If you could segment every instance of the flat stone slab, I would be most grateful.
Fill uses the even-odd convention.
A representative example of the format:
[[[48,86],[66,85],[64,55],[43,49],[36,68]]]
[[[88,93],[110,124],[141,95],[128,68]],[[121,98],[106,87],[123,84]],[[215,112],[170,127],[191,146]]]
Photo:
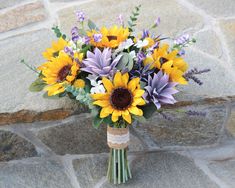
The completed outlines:
[[[4,12],[2,14],[0,11],[0,24],[1,22],[0,29],[0,33],[3,32],[5,32],[14,29],[30,24],[41,21],[45,20],[47,15],[46,12],[45,8],[42,2],[40,1],[36,1],[38,2],[34,2],[26,4],[23,5]],[[4,5],[6,4],[4,3],[3,3]]]
[[[13,37],[0,41],[0,48],[1,62],[0,77],[2,81],[1,83],[0,90],[1,95],[0,102],[1,106],[0,109],[0,113],[11,112],[15,112],[24,109],[38,111],[45,111],[62,108],[70,108],[74,106],[74,102],[67,98],[59,99],[61,100],[44,99],[42,96],[44,92],[37,93],[33,93],[28,90],[29,86],[37,77],[35,73],[30,70],[25,66],[23,64],[19,63],[21,59],[25,59],[26,62],[34,66],[38,66],[45,61],[42,56],[42,52],[51,45],[51,41],[56,39],[52,31],[50,30],[38,30]]]
[[[107,145],[107,133],[106,125],[102,125],[100,128],[96,129],[92,126],[92,121],[90,115],[86,114],[81,114],[81,115],[68,118],[58,123],[54,123],[53,126],[40,130],[37,134],[38,138],[56,153],[61,155],[68,154],[79,154],[96,153],[109,152],[109,149]],[[131,138],[130,147],[129,145],[130,150],[134,151],[138,151],[143,150],[143,146],[140,140],[131,134],[130,140]]]
[[[126,23],[132,10],[134,10],[134,7],[140,4],[142,5],[140,14],[139,18],[137,22],[137,28],[141,31],[145,28],[150,28],[154,24],[157,17],[161,16],[161,22],[160,26],[156,30],[156,34],[162,34],[171,36],[171,37],[181,32],[186,29],[191,28],[193,30],[197,30],[203,26],[203,19],[200,15],[191,12],[181,5],[174,0],[168,1],[158,0],[157,4],[155,0],[144,1],[146,0],[133,1],[129,1],[121,0],[116,3],[111,0],[95,0],[90,3],[82,4],[78,6],[66,9],[59,11],[59,16],[61,27],[64,32],[69,33],[71,28],[78,23],[76,23],[76,17],[74,11],[78,9],[85,12],[87,18],[92,20],[99,26],[104,26],[102,25],[110,26],[114,24],[118,24],[117,19],[118,15],[122,14]],[[181,19],[186,17],[189,19]]]
[[[8,1],[4,0],[0,0],[0,9],[1,9],[13,6],[18,4],[21,3],[25,2],[27,0],[6,0]]]
[[[4,163],[0,163],[0,188],[24,188],[28,187],[43,188],[74,188],[71,184],[69,179],[65,173],[63,167],[56,161],[39,158],[33,158],[25,160],[16,162]]]
[[[229,188],[233,188],[235,184],[235,160],[224,160],[226,161],[221,161],[213,162],[209,164],[209,168],[215,175],[229,186]]]
[[[146,124],[140,124],[134,127],[136,132],[140,134],[140,136],[143,140],[149,147],[164,146],[172,146],[176,145],[181,146],[195,146],[213,144],[217,143],[223,134],[221,132],[223,125],[226,120],[226,107],[222,105],[221,106],[207,105],[194,105],[196,106],[183,107],[175,109],[167,109],[162,112],[172,119],[171,121],[165,119],[159,114],[154,115]],[[187,110],[191,110],[203,113],[205,113],[205,116],[191,116],[186,114]]]
[[[235,14],[235,2],[233,0],[213,1],[213,3],[209,0],[189,0],[192,4],[201,9],[209,15],[213,16],[214,17],[219,17],[234,16]]]
[[[32,157],[37,155],[37,152],[35,148],[30,142],[19,136],[15,134],[8,131],[2,131],[1,129],[0,134],[0,162],[2,161],[6,161],[19,159],[23,158]]]
[[[199,169],[195,165],[192,160],[188,159],[188,158],[175,153],[163,152],[156,152],[150,153],[142,154],[134,156],[130,155],[135,158],[131,163],[131,168],[133,177],[130,181],[123,185],[119,185],[120,188],[124,187],[128,187],[143,188],[143,187],[154,188],[158,187],[159,188],[197,188],[201,187],[212,188],[217,188],[218,186],[213,182]],[[108,157],[99,155],[90,158],[82,159],[78,159],[73,162],[74,168],[78,181],[81,185],[81,187],[93,187],[98,184],[103,188],[117,187],[104,181],[106,174],[106,169]],[[102,184],[102,180],[104,183]]]

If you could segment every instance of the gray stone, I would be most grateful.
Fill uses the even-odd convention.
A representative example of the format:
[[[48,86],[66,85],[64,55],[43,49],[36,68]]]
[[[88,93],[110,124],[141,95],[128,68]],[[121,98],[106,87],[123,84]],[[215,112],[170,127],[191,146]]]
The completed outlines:
[[[7,11],[2,13],[0,13],[0,24],[1,22],[0,29],[0,33],[3,32],[5,32],[14,29],[30,24],[37,22],[42,21],[46,19],[46,11],[44,5],[39,1],[35,2],[34,2],[23,5]]]
[[[224,160],[226,161],[222,161],[214,162],[210,163],[209,168],[216,176],[228,185],[229,185],[229,188],[233,188],[235,184],[235,161],[233,160],[228,161]]]
[[[27,0],[6,0],[8,1],[4,0],[0,0],[0,9],[10,7],[18,4],[21,3],[25,2]]]
[[[13,37],[0,41],[0,53],[1,59],[0,66],[1,64],[0,75],[1,82],[0,89],[1,96],[0,101],[1,106],[0,109],[0,113],[9,112],[15,112],[24,109],[28,110],[41,111],[51,110],[61,108],[73,107],[74,102],[67,98],[64,98],[59,100],[55,100],[45,99],[42,97],[43,93],[33,93],[29,92],[28,88],[31,83],[36,79],[37,75],[22,64],[19,64],[20,60],[24,58],[26,62],[34,66],[38,66],[45,61],[42,57],[42,53],[45,49],[51,45],[51,41],[56,39],[55,38],[52,31],[46,30],[40,30],[27,33]]]
[[[235,138],[235,107],[233,107],[231,111],[231,112],[228,122],[226,126],[228,132]]]
[[[72,186],[69,179],[66,175],[62,166],[57,162],[50,160],[37,158],[33,158],[29,160],[19,161],[16,163],[0,163],[0,187],[3,188],[59,188],[72,188]]]
[[[180,86],[179,89],[182,92],[178,94],[178,99],[179,101],[184,100],[188,100],[193,99],[196,94],[196,96],[213,97],[218,97],[227,96],[231,95],[231,96],[235,95],[235,87],[233,87],[233,86],[235,82],[235,78],[234,74],[231,69],[227,68],[229,67],[229,63],[225,61],[221,62],[216,59],[208,57],[207,56],[189,48],[187,48],[187,51],[185,57],[185,61],[188,63],[190,68],[198,68],[198,70],[207,69],[209,68],[211,71],[197,76],[203,83],[204,84],[200,86],[192,81],[190,81],[188,85]]]
[[[29,142],[23,138],[15,134],[8,131],[0,131],[0,161],[6,161],[19,159],[28,157],[32,157],[37,155],[37,153],[34,146]]]
[[[223,52],[223,50],[221,46],[221,43],[218,37],[214,31],[212,30],[205,30],[207,31],[202,31],[197,33],[194,37],[195,37],[197,42],[193,45],[194,48],[194,46],[198,49],[204,52],[214,56],[218,58],[222,58]]]
[[[143,0],[131,1],[121,0],[115,3],[111,0],[95,0],[90,3],[82,4],[77,7],[70,8],[59,11],[59,17],[61,25],[62,30],[66,32],[66,33],[70,33],[70,28],[77,24],[75,18],[74,11],[79,9],[86,13],[87,18],[91,19],[99,26],[109,26],[117,23],[117,15],[122,14],[126,22],[129,18],[129,16],[136,5],[142,4],[141,13],[137,22],[137,27],[140,32],[145,28],[151,27],[154,23],[157,17],[161,16],[161,22],[160,26],[156,30],[156,35],[163,34],[166,36],[174,36],[181,33],[185,30],[193,30],[201,28],[203,24],[203,20],[202,17],[196,14],[189,11],[183,6],[179,4],[174,0],[170,1],[158,0],[160,1],[151,0],[147,1]],[[181,19],[186,17],[188,19]]]
[[[225,20],[220,22],[220,26],[225,36],[225,39],[228,46],[228,49],[227,49],[229,53],[231,61],[230,63],[232,64],[233,68],[234,71],[235,69],[235,45],[234,47],[235,39],[235,35],[234,37],[235,29],[235,19],[229,19],[231,20],[226,20],[225,22]]]
[[[231,0],[222,0],[224,1],[216,0],[188,0],[197,7],[200,8],[208,14],[214,17],[219,17],[234,16],[235,14],[235,1]]]
[[[108,155],[104,155],[100,154],[102,155],[97,155],[94,157],[90,157],[78,159],[73,161],[73,166],[79,183],[82,188],[85,188],[94,187],[99,180],[104,176],[106,176],[108,165]]]
[[[168,109],[163,112],[170,117],[173,118],[173,121],[165,120],[161,115],[157,114],[152,117],[146,124],[141,124],[135,127],[136,132],[140,134],[140,135],[149,147],[164,146],[176,146],[174,145],[183,146],[196,146],[212,144],[216,143],[222,135],[221,130],[226,119],[226,108],[223,106],[213,106],[206,105],[202,106],[187,107],[174,109]],[[183,112],[190,110],[206,113],[206,117],[200,116],[189,116]]]
[[[58,123],[51,127],[43,129],[38,132],[37,136],[49,147],[55,152],[62,155],[65,154],[75,154],[96,153],[109,152],[109,149],[107,145],[106,126],[102,125],[100,128],[96,129],[92,127],[92,121],[90,115],[86,114],[80,114],[82,115],[70,117],[59,123]],[[129,138],[131,139],[129,147],[131,151],[139,151],[144,149],[139,139],[133,135]]]
[[[218,186],[213,182],[199,169],[195,165],[192,160],[189,159],[178,154],[173,153],[155,152],[156,153],[151,153],[138,156],[131,164],[133,178],[123,185],[119,185],[120,188],[124,187],[129,188],[129,187],[144,188],[142,187],[151,188],[202,188],[217,188]],[[106,182],[101,188],[106,188],[117,187]]]

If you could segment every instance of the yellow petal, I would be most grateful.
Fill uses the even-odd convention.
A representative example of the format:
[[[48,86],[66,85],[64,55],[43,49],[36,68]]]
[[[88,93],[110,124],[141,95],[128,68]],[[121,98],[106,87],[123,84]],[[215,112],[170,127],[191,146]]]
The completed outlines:
[[[141,105],[145,105],[146,103],[144,99],[142,98],[134,98],[134,100],[132,104],[134,106]]]
[[[128,110],[125,110],[128,112],[123,111],[125,112],[122,112],[122,116],[124,120],[128,122],[130,125],[131,123],[132,122],[130,112],[129,114]]]
[[[102,108],[100,112],[100,118],[104,118],[108,116],[109,116],[110,113],[106,113],[105,110],[105,108]]]
[[[127,87],[127,84],[129,80],[129,75],[130,74],[127,73],[123,74],[122,79],[122,81],[125,87]]]
[[[99,105],[97,106],[104,107],[109,106],[110,102],[107,100],[98,100],[92,103],[95,105]]]
[[[136,90],[137,84],[139,84],[140,78],[133,78],[128,84],[128,89],[133,92],[134,92],[135,88]]]
[[[108,100],[110,96],[109,94],[105,93],[98,93],[96,94],[91,94],[91,96],[93,99],[94,100]]]
[[[140,116],[141,116],[141,111],[143,110],[141,110],[135,106],[132,106],[128,108],[129,112],[135,115]]]
[[[142,97],[142,96],[145,92],[145,91],[141,89],[138,89],[133,92],[135,98],[136,97]]]
[[[114,77],[114,78],[113,82],[115,87],[120,87],[124,85],[122,81],[122,76],[120,72],[117,72]]]
[[[102,82],[104,86],[107,91],[107,92],[111,92],[113,90],[113,86],[112,82],[108,79],[104,77],[102,78]]]
[[[113,112],[112,117],[112,121],[114,122],[118,121],[119,117],[120,116],[115,116]]]

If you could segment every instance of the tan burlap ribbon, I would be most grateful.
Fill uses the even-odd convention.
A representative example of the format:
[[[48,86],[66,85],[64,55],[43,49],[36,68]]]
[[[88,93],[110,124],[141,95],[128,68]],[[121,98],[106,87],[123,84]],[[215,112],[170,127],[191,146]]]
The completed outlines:
[[[107,141],[108,145],[110,148],[119,149],[123,149],[127,147],[128,147],[129,141],[130,140],[129,135],[129,130],[128,126],[127,128],[113,128],[108,126],[107,129]]]

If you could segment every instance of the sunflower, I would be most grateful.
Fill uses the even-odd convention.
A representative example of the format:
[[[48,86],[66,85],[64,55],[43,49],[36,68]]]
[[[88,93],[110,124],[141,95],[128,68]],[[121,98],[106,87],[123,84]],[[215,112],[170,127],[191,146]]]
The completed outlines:
[[[45,59],[50,61],[53,57],[57,57],[58,56],[60,51],[64,49],[68,44],[67,40],[66,42],[62,37],[60,38],[59,39],[59,40],[55,42],[55,41],[52,42],[52,46],[51,48],[47,48],[45,52],[43,52],[43,56]]]
[[[144,61],[144,65],[146,65],[151,64],[151,68],[156,68],[160,70],[161,69],[170,76],[171,81],[176,82],[180,84],[187,84],[187,82],[185,78],[183,76],[187,69],[188,69],[188,65],[181,57],[177,57],[178,51],[179,50],[173,50],[173,51],[169,53],[168,51],[169,45],[167,44],[163,44],[162,47],[160,47],[154,50],[153,54],[147,57]]]
[[[67,83],[72,83],[76,78],[79,68],[80,68],[78,63],[72,60],[66,53],[62,52],[60,52],[58,57],[54,58],[52,58],[50,62],[46,62],[41,66],[37,68],[42,71],[43,79],[48,85],[44,90],[48,91],[48,96],[56,95],[65,91],[64,84]]]
[[[104,47],[115,48],[119,46],[119,44],[127,39],[129,35],[129,29],[127,28],[119,27],[115,25],[116,26],[114,26],[110,28],[103,27],[98,31],[94,30],[87,32],[88,37],[90,37],[90,43],[93,45],[97,47]],[[98,33],[100,37],[97,40],[95,36],[96,36]]]
[[[133,79],[129,81],[129,77],[128,73],[123,74],[123,75],[119,72],[117,72],[114,77],[113,82],[108,79],[105,77],[103,77],[102,82],[107,92],[103,93],[93,94],[92,97],[94,101],[93,104],[96,105],[100,106],[102,108],[100,112],[100,118],[104,118],[112,114],[111,118],[113,122],[117,122],[120,116],[127,122],[131,124],[132,120],[131,115],[132,114],[139,116],[143,116],[143,111],[137,107],[145,104],[145,101],[142,97],[145,91],[141,89],[140,88],[140,79],[138,78],[133,78]]]

